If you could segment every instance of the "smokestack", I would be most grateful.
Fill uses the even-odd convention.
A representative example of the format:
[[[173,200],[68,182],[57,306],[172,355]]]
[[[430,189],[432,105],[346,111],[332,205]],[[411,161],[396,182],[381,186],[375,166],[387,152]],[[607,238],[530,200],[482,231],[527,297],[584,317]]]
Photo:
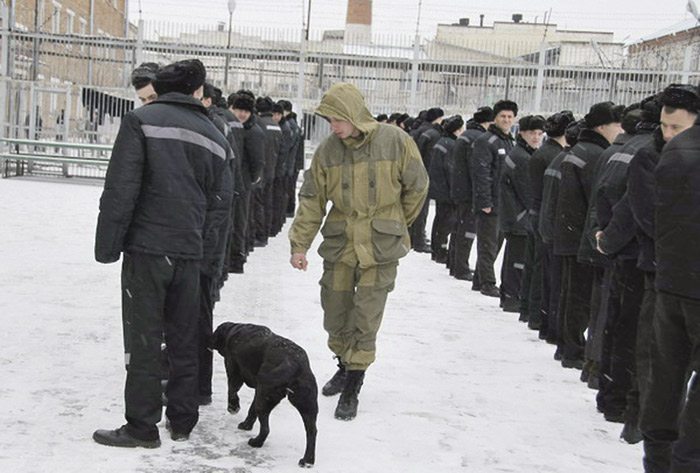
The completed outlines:
[[[346,22],[345,41],[350,43],[361,44],[367,44],[371,43],[372,7],[372,0],[348,0],[348,5],[347,9]]]
[[[485,15],[483,14],[478,15],[480,16],[480,27],[483,27],[484,25],[484,19]]]

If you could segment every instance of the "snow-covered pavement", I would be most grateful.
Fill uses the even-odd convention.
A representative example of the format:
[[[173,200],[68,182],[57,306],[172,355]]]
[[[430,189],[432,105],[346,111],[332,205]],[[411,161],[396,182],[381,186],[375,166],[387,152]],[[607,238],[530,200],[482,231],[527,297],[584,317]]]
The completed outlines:
[[[470,284],[449,277],[445,268],[431,261],[429,255],[412,253],[401,261],[396,289],[390,296],[379,340],[378,361],[369,369],[361,395],[358,418],[351,422],[339,422],[332,417],[336,399],[320,398],[316,471],[332,473],[495,472],[540,473],[641,472],[641,447],[624,444],[618,438],[621,425],[607,423],[595,410],[594,393],[578,380],[579,371],[562,369],[552,358],[553,350],[517,320],[517,315],[500,312],[497,300],[470,291]],[[102,265],[93,260],[94,233],[101,185],[74,181],[0,179],[0,410],[0,472],[295,472],[304,447],[303,423],[287,400],[271,413],[271,435],[261,450],[246,445],[252,433],[236,430],[253,396],[250,388],[241,389],[243,411],[234,416],[226,412],[226,383],[222,359],[215,354],[214,403],[200,410],[200,421],[187,442],[172,442],[162,424],[162,446],[156,450],[111,448],[95,444],[90,436],[96,428],[115,428],[123,423],[123,358],[120,303],[120,264]],[[243,275],[231,275],[215,311],[215,324],[229,320],[262,324],[305,347],[320,385],[336,370],[325,342],[319,298],[320,258],[313,250],[308,271],[303,273],[290,268],[287,235],[279,235],[264,249],[255,249]]]

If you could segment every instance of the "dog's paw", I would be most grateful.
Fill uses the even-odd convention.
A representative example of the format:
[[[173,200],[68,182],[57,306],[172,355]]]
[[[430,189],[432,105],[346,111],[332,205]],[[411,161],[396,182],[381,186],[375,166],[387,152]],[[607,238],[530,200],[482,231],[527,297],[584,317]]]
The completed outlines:
[[[258,448],[262,447],[264,443],[264,440],[259,439],[259,437],[257,437],[249,439],[248,443],[251,447]]]
[[[238,429],[243,430],[249,431],[252,430],[254,424],[252,423],[248,423],[244,421],[238,424]]]
[[[303,458],[301,459],[300,459],[298,463],[299,467],[306,468],[313,468],[314,464],[314,462],[312,461],[308,461]]]
[[[227,408],[227,411],[231,414],[237,414],[240,410],[240,405],[236,406],[233,406],[229,404]]]

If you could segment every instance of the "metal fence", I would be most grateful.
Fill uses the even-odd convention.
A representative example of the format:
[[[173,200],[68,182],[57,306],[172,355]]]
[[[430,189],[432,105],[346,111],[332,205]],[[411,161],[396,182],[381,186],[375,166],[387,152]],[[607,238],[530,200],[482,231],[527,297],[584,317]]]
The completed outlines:
[[[90,143],[111,143],[122,115],[136,105],[128,80],[130,71],[141,62],[150,61],[166,64],[180,59],[198,57],[206,64],[209,80],[227,93],[242,89],[293,102],[312,144],[329,131],[326,123],[311,114],[326,90],[336,81],[350,81],[359,87],[373,113],[407,112],[413,114],[428,107],[441,106],[449,114],[458,113],[468,116],[480,106],[505,98],[517,101],[523,113],[552,113],[566,108],[582,116],[594,102],[608,100],[620,103],[634,103],[674,82],[699,82],[700,43],[692,39],[673,56],[684,60],[658,60],[659,52],[647,51],[632,58],[620,44],[583,44],[576,45],[542,43],[530,53],[513,52],[508,45],[450,44],[435,39],[391,35],[373,36],[370,43],[359,43],[339,32],[310,31],[307,39],[302,32],[259,28],[235,28],[229,31],[223,24],[209,28],[175,24],[139,23],[126,38],[12,30],[2,16],[2,59],[0,63],[0,137],[61,140]]]

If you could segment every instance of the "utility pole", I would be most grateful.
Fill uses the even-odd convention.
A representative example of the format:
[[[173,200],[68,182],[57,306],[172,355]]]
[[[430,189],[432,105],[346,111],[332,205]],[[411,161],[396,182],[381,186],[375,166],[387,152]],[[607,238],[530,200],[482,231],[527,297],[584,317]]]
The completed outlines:
[[[234,11],[236,7],[236,0],[229,0],[228,5],[229,14],[228,37],[226,51],[225,65],[224,78],[224,89],[227,90],[228,88],[229,66],[230,64],[230,51],[232,28],[232,18]]]

